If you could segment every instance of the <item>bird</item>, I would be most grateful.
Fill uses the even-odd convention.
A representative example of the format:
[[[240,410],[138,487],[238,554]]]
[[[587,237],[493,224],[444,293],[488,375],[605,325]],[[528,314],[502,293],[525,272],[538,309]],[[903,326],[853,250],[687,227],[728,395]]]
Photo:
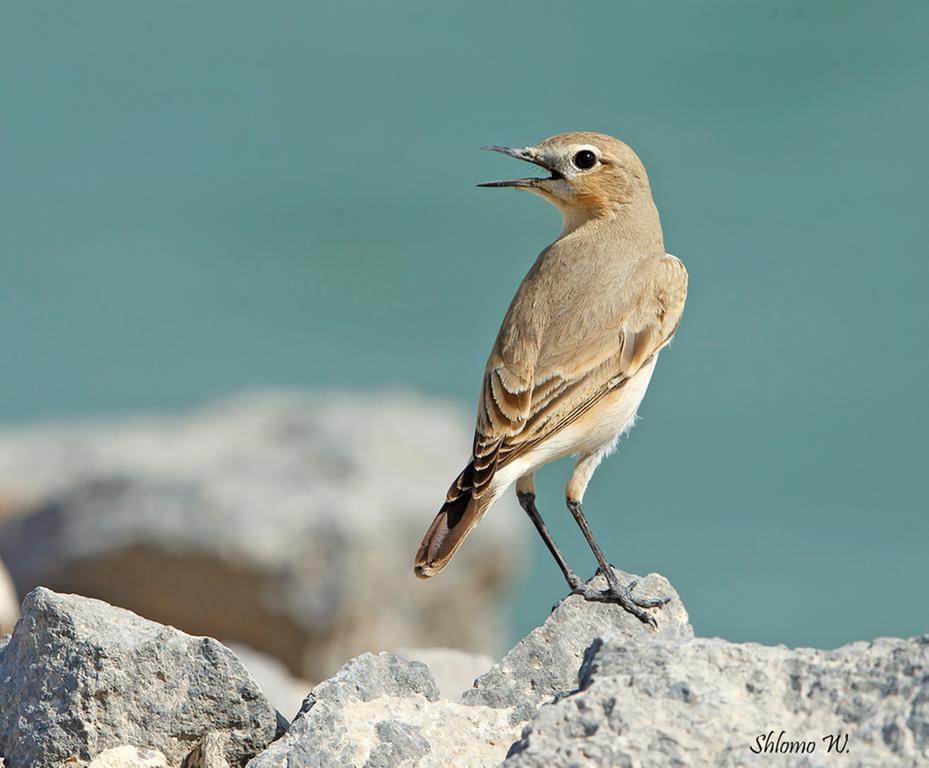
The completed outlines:
[[[533,146],[518,148],[493,145],[482,147],[539,166],[548,176],[487,182],[477,186],[528,191],[556,206],[564,223],[559,237],[542,251],[523,280],[506,312],[483,372],[471,458],[449,488],[445,500],[416,553],[413,572],[422,579],[439,574],[493,503],[515,482],[517,498],[558,565],[572,593],[590,600],[616,603],[643,622],[657,627],[651,608],[661,607],[666,600],[633,597],[634,584],[622,586],[592,532],[581,503],[594,471],[633,424],[661,351],[671,342],[680,323],[687,294],[688,274],[681,260],[665,252],[661,223],[643,162],[625,142],[596,132],[571,132],[552,136]],[[565,493],[566,505],[590,547],[606,580],[606,589],[595,589],[575,574],[554,541],[536,505],[535,472],[545,464],[568,455],[577,457]]]

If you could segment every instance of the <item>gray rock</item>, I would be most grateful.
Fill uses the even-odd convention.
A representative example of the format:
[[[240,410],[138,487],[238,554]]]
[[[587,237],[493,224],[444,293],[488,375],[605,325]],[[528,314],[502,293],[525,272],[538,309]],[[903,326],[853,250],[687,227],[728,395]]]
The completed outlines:
[[[478,706],[471,707],[439,698],[439,693],[428,667],[418,662],[410,662],[388,653],[358,657],[341,669],[334,678],[316,687],[306,699],[302,711],[286,735],[249,763],[247,768],[290,768],[295,765],[316,768],[343,768],[362,765],[366,768],[474,766],[494,766],[500,763],[520,731],[509,724],[507,711]]]
[[[19,615],[19,601],[11,578],[2,561],[0,561],[0,636],[11,632]]]
[[[231,765],[240,765],[265,747],[278,733],[277,715],[233,653],[214,639],[190,636],[93,599],[58,594],[41,587],[25,597],[23,615],[0,659],[0,750],[10,768],[57,765],[73,755],[86,762],[107,749],[128,744],[161,752],[171,764],[178,765],[208,731],[221,731],[227,736],[226,755]]]
[[[374,745],[364,757],[365,762],[377,752],[377,765],[386,765],[394,758],[397,747],[392,740],[395,733],[402,733],[403,744],[415,744],[416,751],[422,751],[421,737],[402,728],[400,724],[378,719],[360,723],[350,715],[352,706],[381,700],[408,699],[420,705],[438,700],[439,693],[428,667],[419,662],[408,662],[392,654],[382,653],[377,655],[365,654],[350,661],[331,679],[314,688],[307,696],[287,735],[271,748],[249,763],[249,768],[263,768],[304,764],[322,767],[331,766],[360,765],[364,747],[353,727],[361,726]]]
[[[495,662],[491,657],[480,654],[472,654],[455,649],[445,648],[410,648],[396,650],[396,654],[405,660],[422,662],[428,666],[443,698],[456,699],[463,691],[472,687],[476,679],[491,668]]]
[[[457,700],[441,699],[428,666],[389,654],[362,656],[345,666],[333,679],[313,689],[287,735],[250,763],[248,768],[282,768],[295,765],[328,766],[415,766],[431,768],[450,766],[495,766],[501,763],[541,703],[579,688],[579,671],[587,655],[606,632],[621,637],[688,637],[692,633],[686,613],[675,591],[664,578],[653,574],[638,581],[637,595],[670,597],[670,603],[654,611],[660,628],[657,633],[612,604],[588,603],[578,596],[569,597],[555,609],[544,625],[529,635]],[[623,584],[633,577],[617,572]],[[440,667],[444,657],[438,655],[432,661]],[[602,576],[592,583],[603,586]]]
[[[417,727],[397,720],[380,720],[375,726],[378,742],[364,763],[365,768],[397,768],[419,762],[431,751],[431,747]]]
[[[442,698],[428,665],[388,653],[360,655],[307,695],[289,731],[275,742],[275,713],[233,654],[216,641],[186,635],[93,600],[37,590],[24,602],[24,614],[6,648],[0,643],[0,749],[8,767],[59,765],[70,756],[120,767],[136,748],[146,760],[189,768],[227,768],[248,762],[248,768],[312,767],[419,768],[502,765],[514,768],[757,766],[879,768],[929,766],[929,635],[908,640],[884,638],[827,651],[733,643],[693,637],[687,614],[675,591],[662,576],[652,574],[637,581],[637,594],[670,598],[665,606],[654,610],[658,631],[645,626],[615,606],[570,597],[457,700]],[[622,583],[634,577],[617,571]]]
[[[852,768],[929,765],[929,638],[879,639],[869,643],[860,642],[831,651],[729,643],[719,639],[637,639],[609,637],[595,650],[582,675],[581,690],[542,708],[505,764],[509,768],[593,768],[597,766],[785,766],[794,767],[843,765]],[[843,754],[828,751],[830,735],[848,749]],[[786,752],[797,741],[799,751]],[[772,753],[779,744],[784,751]]]
[[[97,597],[190,632],[242,643],[284,661],[293,674],[315,681],[325,679],[348,659],[364,651],[416,645],[453,646],[474,652],[499,654],[504,636],[503,593],[519,566],[521,543],[532,530],[511,498],[502,499],[443,575],[423,583],[412,576],[412,557],[452,478],[460,471],[470,439],[473,419],[444,403],[410,395],[335,395],[265,394],[233,399],[179,417],[126,420],[107,424],[18,429],[0,432],[0,503],[20,512],[0,515],[0,550],[21,594],[38,585]]]
[[[531,632],[488,672],[476,680],[473,688],[464,692],[460,699],[462,703],[511,710],[511,723],[524,723],[533,716],[541,703],[576,689],[579,684],[579,672],[586,656],[597,646],[604,635],[611,634],[620,637],[690,637],[694,634],[686,611],[676,591],[664,577],[657,574],[650,574],[637,580],[633,595],[644,598],[661,597],[670,600],[663,607],[649,610],[655,615],[658,626],[657,632],[646,627],[637,619],[615,604],[588,602],[578,595],[570,596],[557,605],[545,623]],[[637,577],[615,570],[621,584],[628,585]],[[607,585],[603,576],[598,574],[590,583],[600,589]]]
[[[352,701],[367,702],[381,696],[398,697],[421,696],[430,701],[437,701],[440,695],[429,668],[423,663],[406,661],[391,653],[372,654],[368,653],[355,658],[347,664],[331,679],[314,688],[305,699],[299,714],[306,714],[320,701],[341,704]]]
[[[426,669],[389,655],[361,657],[312,692],[288,734],[249,764],[249,768],[284,768],[288,766],[396,766],[430,768],[453,765],[540,768],[757,766],[879,768],[929,766],[929,636],[909,640],[881,639],[828,651],[730,643],[723,640],[693,638],[686,611],[674,590],[663,577],[652,574],[637,581],[642,595],[671,597],[667,605],[654,611],[659,631],[650,630],[617,607],[570,597],[456,701],[438,698]],[[633,577],[617,573],[624,583]]]

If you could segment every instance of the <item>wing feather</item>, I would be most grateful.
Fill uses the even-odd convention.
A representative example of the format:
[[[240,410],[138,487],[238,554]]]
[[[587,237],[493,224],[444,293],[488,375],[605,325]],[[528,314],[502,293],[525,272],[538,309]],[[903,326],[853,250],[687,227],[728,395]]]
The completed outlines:
[[[512,308],[503,324],[510,331],[501,335],[488,363],[483,382],[474,443],[473,494],[479,497],[484,494],[497,470],[571,424],[611,391],[622,386],[664,346],[670,342],[679,322],[686,293],[686,273],[681,262],[668,255],[654,271],[653,279],[639,281],[640,290],[619,304],[610,321],[590,333],[580,333],[570,327],[557,338],[512,329],[519,321]],[[562,363],[566,358],[584,362],[571,371]],[[557,364],[546,365],[546,357]]]

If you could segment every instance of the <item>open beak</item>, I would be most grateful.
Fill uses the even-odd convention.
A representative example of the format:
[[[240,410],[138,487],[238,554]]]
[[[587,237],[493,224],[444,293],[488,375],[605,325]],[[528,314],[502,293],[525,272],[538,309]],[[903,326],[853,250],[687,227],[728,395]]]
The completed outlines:
[[[527,178],[479,183],[478,187],[499,187],[532,188],[539,187],[539,182],[561,178],[561,174],[551,168],[530,148],[514,148],[491,145],[487,145],[480,148],[483,150],[499,152],[539,166],[551,172],[550,176],[546,178]]]

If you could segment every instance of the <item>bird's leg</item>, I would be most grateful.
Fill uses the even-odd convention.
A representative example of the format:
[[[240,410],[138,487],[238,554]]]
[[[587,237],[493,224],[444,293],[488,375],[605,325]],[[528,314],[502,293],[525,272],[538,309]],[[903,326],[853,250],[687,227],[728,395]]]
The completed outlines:
[[[583,584],[582,580],[571,570],[548,530],[535,504],[536,497],[532,477],[530,476],[526,479],[521,478],[517,485],[517,497],[520,504],[535,526],[542,539],[558,565],[572,591],[579,589]]]
[[[621,586],[612,567],[607,561],[583,513],[581,502],[568,497],[567,507],[575,519],[597,560],[601,571],[606,579],[608,585],[606,590],[594,590],[586,584],[574,591],[588,600],[617,603],[627,611],[645,623],[657,628],[655,617],[643,609],[658,607],[666,603],[667,599],[655,598],[643,599],[635,598],[632,594],[633,584],[625,588]]]
[[[666,603],[664,599],[637,599],[632,594],[635,582],[624,588],[620,585],[615,573],[595,538],[583,512],[581,503],[588,484],[596,468],[611,446],[605,446],[594,453],[580,456],[567,486],[566,499],[568,508],[581,530],[596,558],[607,583],[607,590],[596,590],[585,584],[582,588],[574,591],[586,599],[592,600],[618,603],[627,611],[646,623],[656,627],[655,617],[642,609],[657,607]]]

